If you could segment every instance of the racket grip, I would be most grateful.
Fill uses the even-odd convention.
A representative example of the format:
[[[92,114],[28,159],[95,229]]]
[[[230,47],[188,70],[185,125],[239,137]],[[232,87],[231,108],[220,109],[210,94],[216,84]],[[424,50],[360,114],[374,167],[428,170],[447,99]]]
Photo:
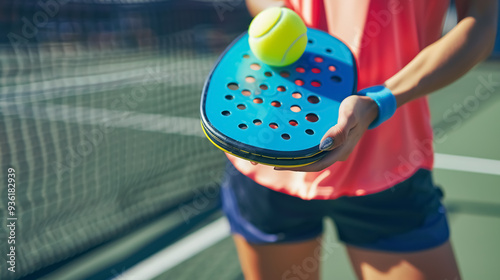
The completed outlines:
[[[389,89],[382,85],[370,87],[361,90],[357,93],[360,95],[369,97],[374,100],[378,107],[378,114],[376,118],[370,125],[367,129],[371,129],[375,128],[385,121],[392,117],[395,112],[397,108],[396,99],[392,93]]]

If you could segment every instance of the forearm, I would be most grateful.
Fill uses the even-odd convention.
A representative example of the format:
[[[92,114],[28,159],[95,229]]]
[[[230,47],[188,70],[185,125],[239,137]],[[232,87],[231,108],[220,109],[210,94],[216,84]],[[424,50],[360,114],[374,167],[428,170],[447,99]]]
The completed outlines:
[[[492,50],[494,43],[496,31],[496,16],[497,7],[495,1],[483,1],[479,0],[480,4],[472,7],[468,7],[468,11],[464,18],[446,35],[420,52],[413,60],[394,76],[388,79],[385,83],[386,87],[390,89],[395,96],[398,107],[412,100],[430,93],[451,83],[459,78],[479,62],[487,57]]]
[[[282,0],[246,0],[246,4],[249,11],[252,16],[256,16],[258,13],[267,8],[277,6],[284,6],[284,1]]]

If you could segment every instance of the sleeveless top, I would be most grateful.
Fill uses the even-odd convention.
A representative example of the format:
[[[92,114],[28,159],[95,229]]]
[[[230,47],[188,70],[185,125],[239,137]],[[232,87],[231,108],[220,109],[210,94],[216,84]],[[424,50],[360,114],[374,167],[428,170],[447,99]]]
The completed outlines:
[[[343,196],[360,196],[383,191],[410,177],[419,169],[433,169],[433,136],[427,99],[423,97],[410,102],[398,108],[394,116],[376,128],[366,131],[346,161],[336,163],[321,172],[307,172],[275,171],[272,166],[258,165],[254,166],[249,162],[227,154],[229,159],[238,170],[259,184],[274,190],[304,199],[333,199]],[[299,14],[307,26],[323,30],[340,39],[350,48],[354,55],[358,66],[358,90],[383,83],[406,65],[424,48],[440,38],[449,1],[445,0],[288,0],[285,5]]]

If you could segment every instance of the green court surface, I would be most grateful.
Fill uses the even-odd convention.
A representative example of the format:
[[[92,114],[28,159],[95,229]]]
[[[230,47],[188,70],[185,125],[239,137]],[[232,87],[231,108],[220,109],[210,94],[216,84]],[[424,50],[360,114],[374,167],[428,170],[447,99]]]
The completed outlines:
[[[449,170],[443,161],[434,172],[435,182],[444,188],[445,195],[445,203],[448,207],[449,219],[451,227],[451,238],[463,278],[468,279],[496,280],[500,274],[498,263],[500,259],[500,244],[497,239],[500,234],[500,170],[495,174],[483,174],[465,171]],[[494,160],[492,168],[498,167],[500,163],[500,149],[498,141],[500,134],[500,63],[488,61],[478,66],[457,82],[437,92],[429,98],[434,126],[443,130],[445,134],[436,139],[435,153]],[[154,279],[243,279],[240,272],[235,249],[230,238],[226,237],[213,245],[158,276]],[[323,279],[355,279],[343,245],[336,243],[336,238],[332,223],[327,221],[326,238],[333,238],[334,250],[331,254],[325,253],[322,269]],[[480,92],[481,101],[474,92],[485,80],[490,82]],[[485,163],[470,161],[464,162],[472,165]],[[463,106],[461,110],[456,104]],[[456,115],[455,119],[449,118]],[[489,90],[486,94],[484,90]]]
[[[468,279],[495,280],[500,274],[500,243],[497,239],[500,234],[500,149],[498,145],[500,134],[500,61],[489,61],[481,64],[457,82],[434,94],[429,98],[433,125],[439,134],[435,137],[436,166],[434,174],[435,182],[443,188],[451,227],[451,237],[463,278]],[[219,210],[198,222],[190,231],[182,235],[180,240],[168,246],[155,244],[159,252],[131,266],[119,266],[107,270],[115,279],[199,280],[243,280],[235,248],[229,235],[227,223]],[[80,279],[90,271],[100,268],[104,269],[111,261],[131,259],[138,249],[152,245],[153,241],[177,225],[189,223],[182,215],[173,213],[160,218],[151,224],[94,251],[42,279]],[[196,66],[201,75],[209,70],[213,61],[210,57],[192,63],[176,62],[185,66],[178,69],[177,73],[163,72],[171,77],[173,98],[192,109],[184,110],[169,108],[167,103],[151,104],[137,108],[136,117],[144,117],[168,111],[170,116],[182,117],[194,129],[182,132],[167,126],[133,128],[156,135],[159,130],[184,141],[194,138],[200,149],[214,149],[200,133],[197,112],[199,93],[198,87],[204,82],[202,78],[198,81],[182,81],[182,73]],[[338,242],[331,222],[327,221],[325,237],[333,251],[324,251],[322,270],[323,279],[355,279],[343,245]],[[218,153],[221,162],[207,175],[216,183],[224,159],[222,153]],[[194,185],[196,178],[181,176],[171,184],[186,186]],[[186,166],[206,161],[211,154],[207,154],[207,158],[201,159],[177,158]],[[97,108],[108,100],[100,100],[97,93],[89,107]],[[55,105],[72,103],[65,99],[54,99],[49,102]],[[161,95],[161,90],[150,94]],[[479,96],[475,93],[479,87]]]
[[[16,167],[19,243],[16,253],[19,264],[15,274],[8,273],[5,261],[0,266],[0,279],[29,279],[210,280],[239,280],[243,278],[227,222],[220,209],[219,193],[226,157],[206,139],[200,126],[200,94],[206,79],[219,55],[233,39],[247,29],[251,19],[242,1],[175,1],[129,1],[118,10],[106,3],[107,11],[91,1],[70,1],[44,29],[38,30],[37,43],[32,42],[12,52],[11,46],[0,41],[0,165]],[[451,238],[464,279],[485,280],[500,279],[500,184],[500,60],[490,60],[480,64],[461,79],[429,97],[436,156],[434,179],[444,190],[451,228]],[[344,246],[338,241],[332,221],[325,221],[321,279],[355,280]],[[32,16],[34,11],[26,5],[13,5],[12,21],[18,21],[26,13]],[[152,5],[129,5],[129,2],[147,2]],[[8,31],[8,18],[0,23]],[[0,209],[6,209],[5,199],[0,201]],[[85,26],[85,32],[77,36],[80,26]],[[223,14],[214,2],[222,2]],[[25,29],[19,24],[19,33]]]

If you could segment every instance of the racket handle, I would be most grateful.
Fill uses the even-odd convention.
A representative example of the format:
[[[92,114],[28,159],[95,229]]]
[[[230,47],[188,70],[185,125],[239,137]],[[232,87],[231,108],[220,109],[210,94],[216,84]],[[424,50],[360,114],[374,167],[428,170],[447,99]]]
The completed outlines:
[[[370,87],[360,90],[357,95],[361,95],[369,97],[374,100],[378,107],[378,114],[376,118],[370,125],[367,129],[371,129],[375,128],[385,121],[392,117],[395,112],[397,108],[396,99],[392,93],[389,89],[382,85]]]

